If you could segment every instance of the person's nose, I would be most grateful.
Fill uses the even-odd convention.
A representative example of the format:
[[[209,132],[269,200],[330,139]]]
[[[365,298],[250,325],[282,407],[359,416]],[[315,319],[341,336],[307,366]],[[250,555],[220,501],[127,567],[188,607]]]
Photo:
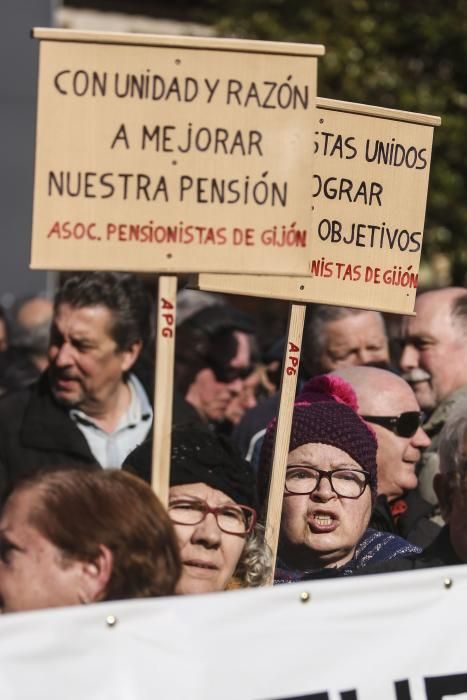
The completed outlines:
[[[424,430],[420,427],[412,437],[411,440],[413,446],[417,448],[424,448],[428,447],[431,443],[431,439]]]
[[[412,344],[408,343],[409,344],[404,345],[401,353],[399,362],[401,370],[404,372],[410,371],[412,369],[419,367],[419,352]]]
[[[49,357],[50,361],[54,364],[59,367],[65,367],[73,364],[72,349],[68,343],[64,343],[61,345],[51,346],[49,349]]]
[[[194,544],[200,544],[210,549],[219,547],[222,536],[222,532],[218,526],[216,518],[213,513],[208,513],[202,522],[195,526],[191,540]]]
[[[369,363],[374,359],[371,351],[366,349],[367,348],[360,348],[356,356],[357,360],[356,364],[359,365],[365,365]]]
[[[237,396],[242,392],[243,388],[243,380],[240,378],[238,378],[229,383],[228,386],[229,390],[232,395],[233,396]]]
[[[254,392],[248,392],[245,396],[242,401],[242,407],[246,409],[254,408],[257,404],[257,400],[255,395]]]
[[[310,494],[310,498],[321,502],[323,501],[325,502],[333,498],[337,498],[337,494],[333,491],[331,484],[330,476],[321,476],[317,488]]]

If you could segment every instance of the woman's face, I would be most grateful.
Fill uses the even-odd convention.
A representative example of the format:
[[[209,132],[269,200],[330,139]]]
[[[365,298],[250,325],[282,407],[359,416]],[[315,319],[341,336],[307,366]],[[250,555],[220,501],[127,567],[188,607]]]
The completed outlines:
[[[308,569],[341,566],[352,558],[357,544],[368,525],[372,508],[370,488],[368,484],[361,496],[355,499],[343,498],[333,492],[328,478],[322,478],[317,489],[312,494],[300,495],[285,493],[283,504],[281,528],[281,556],[289,565],[299,569]],[[294,474],[291,470],[293,466],[312,467],[325,471],[347,468],[361,470],[361,466],[344,451],[336,447],[319,443],[309,443],[300,446],[289,453],[287,463],[287,473]],[[298,471],[297,478],[301,478]]]
[[[182,525],[174,523],[183,567],[182,574],[176,588],[177,593],[186,594],[220,591],[224,590],[233,576],[245,544],[245,537],[226,533],[219,529],[215,516],[210,512],[198,525]],[[169,506],[179,499],[205,501],[211,508],[227,505],[235,505],[234,501],[223,492],[212,488],[204,483],[171,486],[169,494]]]

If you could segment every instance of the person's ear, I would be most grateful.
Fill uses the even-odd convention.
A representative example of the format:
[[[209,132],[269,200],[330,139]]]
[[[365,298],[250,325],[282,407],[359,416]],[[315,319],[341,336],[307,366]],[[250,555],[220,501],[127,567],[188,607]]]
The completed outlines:
[[[99,545],[99,555],[93,561],[87,562],[83,562],[82,569],[80,596],[81,602],[86,603],[98,602],[105,599],[107,588],[111,577],[113,566],[113,555],[110,549],[104,545]]]
[[[446,523],[448,523],[452,507],[452,500],[454,485],[450,479],[449,475],[438,473],[434,475],[433,487],[438,499],[442,516]]]
[[[122,351],[122,371],[125,372],[129,371],[136,361],[142,349],[143,343],[140,339],[133,342],[129,347]]]

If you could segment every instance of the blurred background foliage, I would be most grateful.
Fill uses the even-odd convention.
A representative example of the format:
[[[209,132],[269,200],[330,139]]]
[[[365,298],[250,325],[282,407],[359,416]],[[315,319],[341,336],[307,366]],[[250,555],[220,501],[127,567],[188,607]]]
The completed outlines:
[[[101,0],[101,9],[114,9],[120,4],[122,10],[195,21],[215,25],[218,35],[231,37],[324,44],[327,52],[319,62],[318,94],[322,97],[358,102],[440,116],[443,124],[435,130],[422,258],[421,281],[426,285],[467,284],[467,160],[465,152],[467,104],[467,0],[301,0],[239,0],[229,3],[224,0],[174,0],[164,3],[145,0],[118,3],[114,0]],[[73,0],[70,4],[95,5],[100,3]]]
[[[323,97],[370,104],[442,116],[442,126],[435,129],[423,251],[425,278],[428,283],[436,283],[438,277],[450,273],[451,283],[467,284],[467,155],[466,151],[467,103],[467,2],[462,0],[443,2],[436,0],[327,0],[323,2],[308,0],[238,0],[228,17],[223,15],[220,1],[211,0],[210,5],[218,11],[217,21],[220,33],[224,35],[272,40],[323,43],[327,51],[319,63],[318,94]],[[450,264],[450,271],[443,268],[442,259],[446,256]]]

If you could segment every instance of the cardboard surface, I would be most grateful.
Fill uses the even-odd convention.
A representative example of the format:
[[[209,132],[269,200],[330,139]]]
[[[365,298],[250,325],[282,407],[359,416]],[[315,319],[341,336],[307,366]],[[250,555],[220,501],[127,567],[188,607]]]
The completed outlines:
[[[334,304],[410,314],[414,307],[423,234],[434,126],[440,123],[439,118],[318,98],[314,131],[315,170],[309,185],[313,212],[311,258],[308,262],[307,276],[276,278],[265,275],[259,277],[200,275],[197,282],[200,289],[294,300]]]
[[[37,128],[32,255],[31,267],[54,269],[103,269],[170,272],[213,272],[306,274],[309,259],[311,214],[309,192],[312,175],[313,134],[310,128],[316,95],[317,56],[324,52],[321,46],[225,40],[167,38],[35,30],[35,36],[41,39]]]

